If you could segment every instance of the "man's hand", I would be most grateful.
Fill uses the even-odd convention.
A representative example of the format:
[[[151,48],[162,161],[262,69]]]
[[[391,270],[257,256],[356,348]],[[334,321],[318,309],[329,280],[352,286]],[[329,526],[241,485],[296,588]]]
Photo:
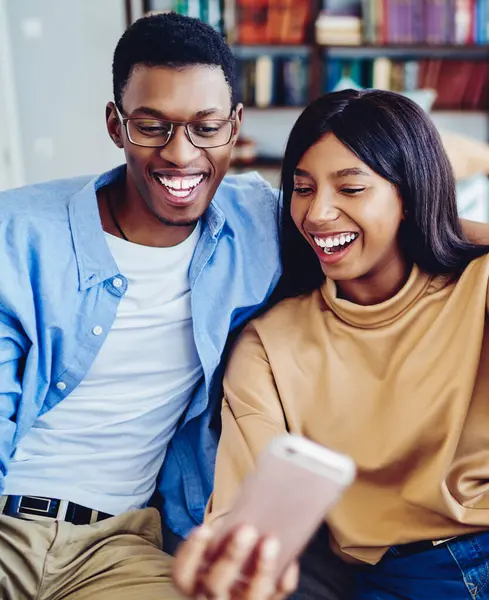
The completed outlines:
[[[298,566],[293,564],[277,582],[274,577],[276,562],[280,549],[278,540],[271,538],[260,538],[255,529],[248,526],[239,527],[216,548],[213,530],[210,526],[204,525],[193,532],[187,541],[182,544],[177,553],[173,569],[173,576],[176,586],[187,596],[199,599],[266,600],[280,600],[290,594],[296,589],[298,581]]]

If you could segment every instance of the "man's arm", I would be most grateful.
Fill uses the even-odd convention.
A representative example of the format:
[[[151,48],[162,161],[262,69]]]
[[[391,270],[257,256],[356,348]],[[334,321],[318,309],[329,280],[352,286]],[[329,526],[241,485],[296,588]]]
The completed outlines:
[[[12,453],[14,439],[17,427],[16,422],[17,413],[22,391],[22,377],[25,366],[24,361],[27,352],[28,344],[27,339],[16,320],[5,310],[0,306],[0,496],[4,487],[4,478],[7,472],[7,465]]]
[[[472,221],[461,219],[461,223],[463,231],[465,235],[469,241],[475,244],[482,245],[489,245],[489,223],[485,223]]]

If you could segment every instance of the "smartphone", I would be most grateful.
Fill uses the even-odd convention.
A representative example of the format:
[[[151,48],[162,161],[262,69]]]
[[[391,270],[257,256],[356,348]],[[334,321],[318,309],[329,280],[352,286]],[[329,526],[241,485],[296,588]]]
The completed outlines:
[[[274,439],[259,458],[256,470],[245,480],[229,513],[222,517],[222,523],[218,532],[218,540],[223,540],[232,530],[241,525],[253,525],[261,536],[275,536],[280,542],[281,550],[278,558],[276,576],[280,576],[288,565],[299,555],[328,513],[354,479],[356,469],[352,459],[308,440],[302,436],[285,434]]]

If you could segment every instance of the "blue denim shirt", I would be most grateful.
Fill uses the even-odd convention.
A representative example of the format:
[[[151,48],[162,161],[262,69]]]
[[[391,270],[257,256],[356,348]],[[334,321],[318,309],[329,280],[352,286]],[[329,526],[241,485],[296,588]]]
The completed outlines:
[[[3,489],[11,455],[38,415],[45,413],[67,397],[85,377],[115,319],[118,305],[127,288],[127,279],[119,271],[106,243],[96,200],[95,190],[122,175],[124,166],[93,179],[79,178],[50,182],[0,193],[0,494]],[[206,503],[212,488],[214,463],[219,431],[220,380],[222,373],[221,358],[229,335],[263,305],[276,284],[280,274],[277,226],[278,198],[273,189],[255,173],[225,177],[203,219],[202,232],[190,268],[191,301],[195,340],[204,375],[194,392],[188,408],[171,442],[159,479],[159,490],[163,499],[162,512],[168,526],[181,537],[202,521]]]

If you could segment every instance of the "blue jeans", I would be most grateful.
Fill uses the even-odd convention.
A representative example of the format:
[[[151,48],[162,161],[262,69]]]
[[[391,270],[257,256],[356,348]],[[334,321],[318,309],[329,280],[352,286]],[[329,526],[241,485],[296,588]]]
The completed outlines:
[[[377,565],[362,567],[357,572],[355,600],[482,600],[489,599],[489,531],[484,533],[453,540],[443,544],[415,554],[400,555],[395,547],[390,550]]]

